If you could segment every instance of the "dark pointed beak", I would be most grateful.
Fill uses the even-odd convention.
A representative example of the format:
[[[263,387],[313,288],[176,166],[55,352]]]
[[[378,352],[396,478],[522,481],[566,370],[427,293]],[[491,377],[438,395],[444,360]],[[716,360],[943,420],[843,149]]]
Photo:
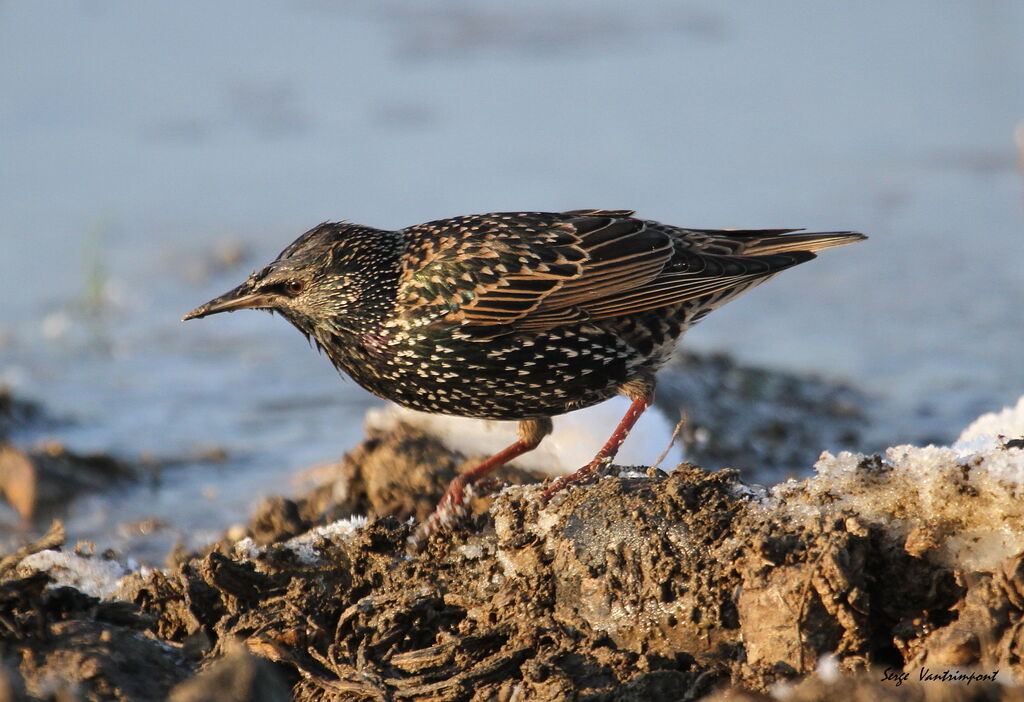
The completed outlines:
[[[232,312],[237,310],[272,307],[272,296],[265,293],[253,292],[248,282],[247,282],[220,296],[196,308],[183,316],[182,321],[203,317],[222,312]]]

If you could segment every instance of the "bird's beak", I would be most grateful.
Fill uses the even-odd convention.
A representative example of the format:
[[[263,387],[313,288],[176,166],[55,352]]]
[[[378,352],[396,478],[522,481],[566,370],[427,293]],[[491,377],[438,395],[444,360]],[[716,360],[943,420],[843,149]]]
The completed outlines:
[[[182,321],[203,317],[222,312],[231,312],[243,309],[265,308],[273,305],[272,295],[264,293],[253,292],[248,281],[230,291],[196,308],[183,316]]]

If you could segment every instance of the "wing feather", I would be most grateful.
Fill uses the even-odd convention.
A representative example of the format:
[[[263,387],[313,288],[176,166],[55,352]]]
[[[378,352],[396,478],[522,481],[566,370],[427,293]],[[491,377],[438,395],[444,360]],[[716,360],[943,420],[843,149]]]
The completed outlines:
[[[448,322],[458,322],[467,338],[482,340],[517,331],[539,331],[560,325],[622,316],[712,296],[729,298],[789,267],[815,257],[814,251],[864,239],[857,232],[795,233],[801,230],[690,230],[634,218],[631,210],[580,210],[562,213],[500,213],[454,218],[403,229],[408,242],[407,263],[400,280],[399,299],[405,314],[415,316],[431,309]]]
[[[677,304],[735,289],[739,291],[748,287],[753,283],[762,281],[787,268],[815,257],[813,253],[802,251],[793,253],[767,256],[726,256],[704,255],[689,253],[685,254],[684,270],[664,274],[647,284],[621,295],[592,302],[585,308],[591,319],[609,318]]]
[[[674,251],[670,235],[648,227],[647,223],[617,211],[588,211],[575,214],[511,213],[462,218],[446,221],[442,235],[438,230],[443,223],[431,223],[406,230],[415,251],[423,251],[426,258],[402,275],[400,298],[407,311],[430,305],[444,311],[446,321],[461,321],[476,330],[491,324],[514,328],[552,326],[587,316],[578,306],[598,298],[610,297],[646,285],[663,271]],[[439,237],[445,241],[445,245],[435,245]]]

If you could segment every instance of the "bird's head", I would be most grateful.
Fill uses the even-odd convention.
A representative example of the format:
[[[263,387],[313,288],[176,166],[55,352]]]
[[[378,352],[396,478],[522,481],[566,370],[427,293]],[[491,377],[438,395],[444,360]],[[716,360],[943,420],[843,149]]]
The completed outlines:
[[[242,284],[187,313],[182,321],[219,313],[247,309],[263,309],[280,313],[306,334],[319,338],[324,333],[348,332],[358,334],[368,323],[375,323],[393,301],[394,284],[397,277],[398,251],[395,233],[343,223],[324,223],[302,235],[268,265],[253,273]]]

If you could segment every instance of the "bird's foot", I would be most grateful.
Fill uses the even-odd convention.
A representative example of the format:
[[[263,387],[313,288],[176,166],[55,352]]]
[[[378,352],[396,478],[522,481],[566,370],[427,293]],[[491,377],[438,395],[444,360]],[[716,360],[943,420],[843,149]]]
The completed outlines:
[[[598,456],[593,461],[572,474],[558,478],[550,487],[541,494],[539,501],[542,507],[546,505],[555,494],[573,485],[584,484],[605,473],[611,465],[612,456]]]
[[[435,532],[450,525],[465,516],[468,510],[467,505],[471,496],[466,493],[472,491],[461,475],[453,479],[431,515],[419,525],[413,534],[408,538],[410,549],[416,553],[422,550],[430,536]]]
[[[451,483],[432,514],[424,521],[408,539],[410,550],[415,553],[422,551],[429,537],[439,530],[449,528],[469,515],[469,506],[474,498],[490,494],[503,485],[503,481],[493,478],[468,483],[462,476],[457,476]]]

